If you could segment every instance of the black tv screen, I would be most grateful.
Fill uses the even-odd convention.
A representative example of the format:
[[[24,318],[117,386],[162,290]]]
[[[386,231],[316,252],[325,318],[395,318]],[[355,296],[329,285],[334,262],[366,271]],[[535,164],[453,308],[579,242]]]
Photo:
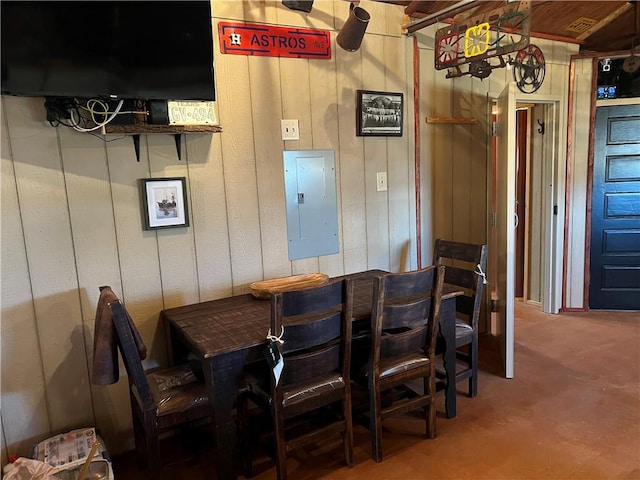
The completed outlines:
[[[43,96],[89,98],[207,100],[215,100],[211,7],[209,1],[40,1],[2,1],[1,6],[1,89],[3,94],[26,96]]]

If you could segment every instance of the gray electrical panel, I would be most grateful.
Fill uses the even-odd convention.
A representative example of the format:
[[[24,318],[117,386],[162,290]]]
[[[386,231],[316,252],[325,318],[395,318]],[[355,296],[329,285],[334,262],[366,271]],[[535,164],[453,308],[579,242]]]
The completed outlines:
[[[292,260],[339,253],[335,162],[335,154],[333,150],[284,151],[285,192],[286,200],[288,245],[289,259]]]

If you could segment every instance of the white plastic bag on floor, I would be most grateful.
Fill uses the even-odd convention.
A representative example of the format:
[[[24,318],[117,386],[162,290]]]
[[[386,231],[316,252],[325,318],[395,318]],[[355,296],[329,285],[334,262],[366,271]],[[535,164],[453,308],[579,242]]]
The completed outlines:
[[[56,480],[58,479],[50,474],[55,469],[50,465],[41,461],[20,457],[16,461],[4,467],[5,473],[2,478],[4,480]]]

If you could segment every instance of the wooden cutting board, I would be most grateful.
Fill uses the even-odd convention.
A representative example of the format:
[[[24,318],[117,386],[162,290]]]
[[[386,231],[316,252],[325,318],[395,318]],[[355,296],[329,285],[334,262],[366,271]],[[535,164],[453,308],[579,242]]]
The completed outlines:
[[[250,284],[251,293],[257,298],[264,299],[268,299],[272,293],[301,289],[324,284],[328,282],[330,276],[320,273],[315,273],[311,274],[303,274],[254,282]]]

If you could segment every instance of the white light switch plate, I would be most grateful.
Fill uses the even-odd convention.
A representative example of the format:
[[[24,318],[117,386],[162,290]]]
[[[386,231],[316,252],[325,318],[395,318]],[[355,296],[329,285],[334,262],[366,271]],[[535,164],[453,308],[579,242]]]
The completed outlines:
[[[387,191],[387,172],[378,172],[377,175],[377,191]]]
[[[281,122],[282,140],[299,140],[299,123],[297,119],[282,119]]]

